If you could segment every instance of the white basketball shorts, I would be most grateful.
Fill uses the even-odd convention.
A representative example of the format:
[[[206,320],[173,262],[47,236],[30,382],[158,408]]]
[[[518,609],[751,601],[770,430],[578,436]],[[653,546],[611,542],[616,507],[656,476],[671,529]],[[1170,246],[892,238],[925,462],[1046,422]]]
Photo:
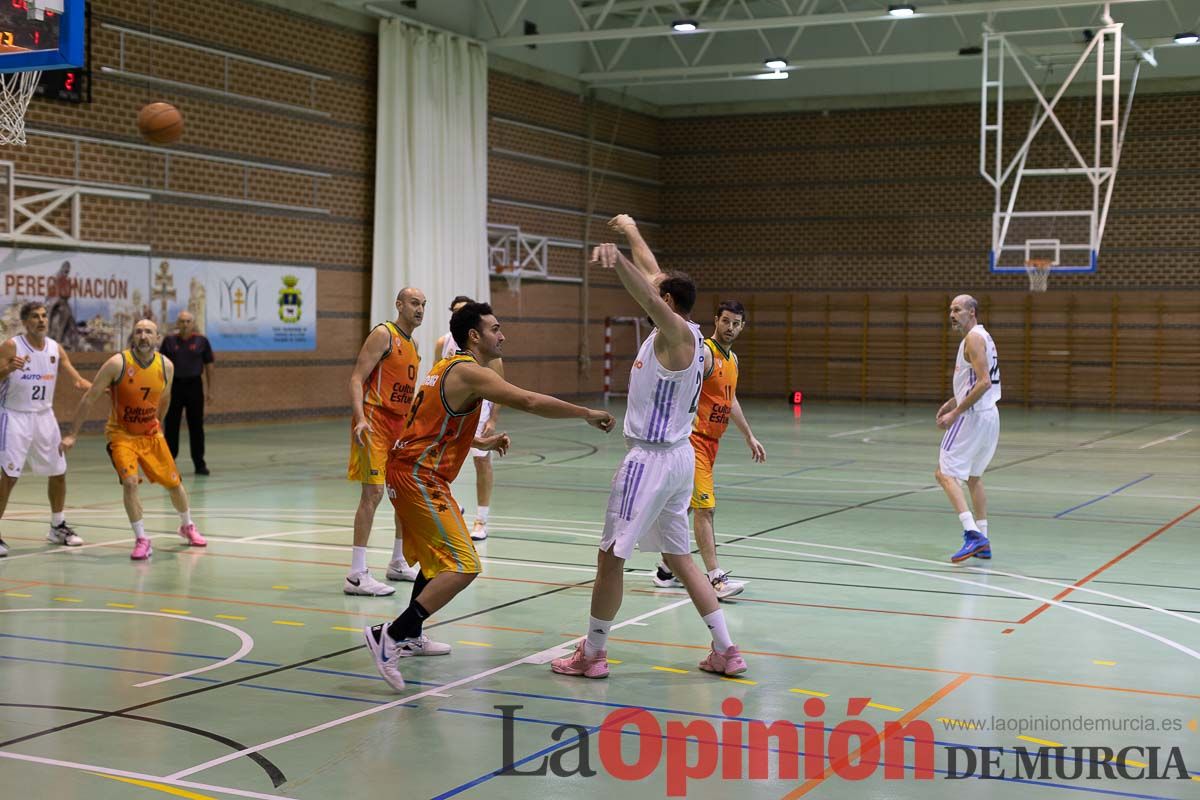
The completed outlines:
[[[33,474],[54,476],[64,474],[67,467],[65,458],[60,451],[61,436],[58,423],[52,411],[32,412],[5,410],[0,410],[0,467],[9,477],[20,478],[27,459]]]
[[[641,551],[682,555],[690,553],[691,543],[688,509],[693,489],[695,452],[687,438],[669,448],[653,448],[631,441],[629,450],[613,479],[600,549],[610,551],[621,559],[628,559],[637,546]]]
[[[480,416],[478,422],[476,433],[476,437],[482,436],[486,423],[492,418],[494,402],[483,399]],[[473,458],[490,458],[491,451],[480,450],[472,447],[469,454]]]
[[[939,466],[942,473],[961,480],[982,475],[992,459],[998,442],[999,428],[999,415],[996,407],[984,410],[966,413],[960,416],[944,435],[939,454]]]

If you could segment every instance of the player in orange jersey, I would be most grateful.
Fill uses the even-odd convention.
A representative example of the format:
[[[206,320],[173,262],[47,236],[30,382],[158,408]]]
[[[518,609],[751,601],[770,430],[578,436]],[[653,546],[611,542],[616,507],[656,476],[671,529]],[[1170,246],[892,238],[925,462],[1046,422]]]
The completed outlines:
[[[731,346],[744,328],[746,317],[745,308],[739,301],[723,301],[718,307],[712,336],[704,340],[707,367],[690,439],[696,458],[694,485],[690,508],[694,514],[693,535],[718,599],[724,599],[741,593],[746,584],[728,579],[729,573],[720,568],[717,559],[713,519],[716,506],[713,467],[721,439],[731,419],[745,437],[753,460],[760,463],[765,461],[765,448],[754,436],[737,400],[736,393],[739,365]],[[655,585],[662,587],[682,586],[663,561],[651,577]]]
[[[106,390],[110,390],[111,406],[106,429],[107,449],[122,486],[124,503],[136,540],[131,559],[144,561],[152,555],[151,543],[144,530],[143,509],[138,495],[139,467],[150,481],[164,486],[181,519],[178,535],[190,546],[203,547],[207,544],[191,519],[188,498],[162,431],[161,420],[168,405],[174,368],[170,360],[158,353],[159,335],[156,323],[145,318],[134,325],[131,348],[113,356],[104,363],[77,407],[69,435],[62,439],[64,453],[74,445],[89,408]]]
[[[360,349],[349,383],[353,414],[348,479],[361,483],[361,493],[354,521],[352,563],[343,585],[343,592],[350,595],[385,596],[394,594],[395,588],[372,578],[367,566],[367,547],[376,510],[383,496],[388,450],[401,437],[414,396],[420,360],[413,333],[423,320],[427,300],[421,291],[412,287],[400,290],[395,302],[397,316],[395,321],[382,323],[373,328]],[[396,516],[392,557],[385,575],[390,580],[415,580],[417,571],[406,562],[402,548],[402,530],[400,519]]]
[[[402,438],[390,453],[387,471],[387,492],[404,526],[404,550],[410,562],[421,564],[409,607],[391,623],[365,627],[365,640],[384,679],[399,692],[405,684],[397,663],[403,657],[445,655],[452,649],[446,644],[432,641],[422,631],[423,621],[448,603],[474,580],[483,569],[459,506],[449,489],[472,448],[505,453],[510,439],[504,432],[480,438],[476,432],[483,399],[551,419],[581,418],[600,430],[611,432],[615,421],[609,412],[585,408],[511,385],[487,366],[500,355],[505,338],[489,304],[468,302],[452,315],[450,327],[460,352],[435,364],[422,382]]]

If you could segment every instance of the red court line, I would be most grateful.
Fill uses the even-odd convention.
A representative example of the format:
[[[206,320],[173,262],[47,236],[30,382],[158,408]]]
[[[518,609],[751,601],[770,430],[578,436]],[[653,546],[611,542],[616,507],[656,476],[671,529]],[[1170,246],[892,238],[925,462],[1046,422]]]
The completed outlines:
[[[860,612],[869,613],[888,614],[942,619],[985,622],[990,623],[1013,624],[1013,620],[1008,620],[917,612],[833,605],[749,598],[737,596],[736,603],[756,603]],[[667,593],[641,589],[635,589],[631,592],[661,596]]]
[[[899,719],[897,724],[904,726],[934,705],[943,698],[957,689],[973,676],[969,674],[959,674],[956,678],[922,701]],[[836,762],[832,762],[820,777],[811,779],[784,796],[781,800],[794,800],[810,792],[831,776],[834,772],[857,759],[864,747],[865,742],[854,751],[847,754]],[[875,743],[877,744],[883,740],[885,734],[881,731],[876,734]]]
[[[1171,528],[1195,512],[1200,509],[1200,505],[1197,505],[1164,525],[1107,562],[1054,597],[1053,601],[1060,601],[1071,593],[1077,588],[1089,582],[1106,570],[1119,562],[1158,536]],[[1053,606],[1045,602],[1016,623],[1022,625],[1028,623]]]

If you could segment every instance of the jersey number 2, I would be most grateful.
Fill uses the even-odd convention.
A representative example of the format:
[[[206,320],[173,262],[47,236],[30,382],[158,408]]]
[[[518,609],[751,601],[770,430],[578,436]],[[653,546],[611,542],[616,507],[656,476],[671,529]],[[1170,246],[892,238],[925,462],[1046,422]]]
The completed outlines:
[[[689,409],[689,414],[694,414],[697,412],[703,379],[702,371],[697,373],[696,382],[697,383],[694,396]]]

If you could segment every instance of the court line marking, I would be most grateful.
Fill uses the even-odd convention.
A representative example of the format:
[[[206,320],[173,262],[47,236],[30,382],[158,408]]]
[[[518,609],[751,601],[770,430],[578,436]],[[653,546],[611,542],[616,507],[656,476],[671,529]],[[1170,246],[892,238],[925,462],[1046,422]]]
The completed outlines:
[[[1053,519],[1059,519],[1074,511],[1096,503],[1113,496],[1132,486],[1151,478],[1154,474],[1150,473],[1091,499],[1055,514]]]
[[[249,635],[237,628],[221,623],[194,617],[183,617],[172,614],[136,610],[87,608],[33,608],[29,609],[0,609],[0,613],[52,612],[59,613],[104,613],[141,615],[193,622],[219,628],[232,633],[240,639],[241,647],[234,654],[219,661],[199,668],[158,678],[132,685],[136,688],[143,688],[213,670],[233,663],[239,660],[253,649],[254,641]]]
[[[186,800],[219,800],[209,795],[204,795],[156,782],[95,772],[88,774],[106,779],[126,783],[180,797],[186,798]]]
[[[1023,735],[1019,735],[1015,738],[1036,744],[1054,748],[1061,748],[1066,746],[1062,743],[1056,742]]]
[[[1084,609],[1062,603],[1057,600],[1044,598],[1021,591],[970,580],[870,562],[813,553],[730,543],[724,546],[794,555],[800,555],[842,563],[846,563],[927,577],[932,579],[974,586],[1046,603],[1120,627],[1139,635],[1156,641],[1200,661],[1200,653],[1176,641],[1136,626]],[[849,550],[853,548],[835,548]]]
[[[415,701],[438,692],[444,693],[456,688],[508,670],[521,665],[533,663],[538,659],[554,655],[583,640],[586,636],[579,636],[555,646],[434,688],[403,697],[388,703],[345,716],[265,742],[237,752],[231,753],[173,773],[167,778],[174,780],[226,763],[253,752],[258,752],[332,728]],[[685,599],[658,608],[612,626],[613,631],[630,623],[659,615],[691,603],[690,599]]]
[[[1191,433],[1195,429],[1188,429],[1176,434],[1158,439],[1140,446],[1139,450],[1155,446],[1164,442],[1176,440]]]
[[[67,761],[0,750],[0,757],[15,760],[109,775],[161,782],[178,786],[209,791],[214,791],[257,800],[298,800],[283,795],[262,793],[211,784],[180,780],[143,773],[115,769],[78,762]]]
[[[133,544],[133,537],[122,539],[98,542],[72,547],[57,546],[34,552],[6,556],[3,561],[8,562],[19,559],[83,551],[88,549],[125,544]],[[175,538],[174,534],[159,533],[148,535],[150,539],[168,537]]]
[[[920,424],[928,424],[933,425],[929,420],[917,420],[880,426],[875,426],[836,433],[827,435],[827,438],[836,438],[863,433],[892,429]]]
[[[989,567],[967,566],[960,568],[973,574],[984,575],[998,575],[1072,590],[1120,601],[1194,624],[1200,625],[1200,619],[1138,600],[1100,590],[1086,588],[1080,585],[1040,578],[999,570]],[[823,544],[801,540],[787,540],[772,538],[758,538],[757,541],[818,547],[941,566],[945,566],[945,562],[935,560],[865,549]],[[739,547],[739,543],[720,544],[724,546]],[[1017,622],[994,620],[1006,624],[1022,624]],[[1056,596],[1056,600],[1062,597]]]

